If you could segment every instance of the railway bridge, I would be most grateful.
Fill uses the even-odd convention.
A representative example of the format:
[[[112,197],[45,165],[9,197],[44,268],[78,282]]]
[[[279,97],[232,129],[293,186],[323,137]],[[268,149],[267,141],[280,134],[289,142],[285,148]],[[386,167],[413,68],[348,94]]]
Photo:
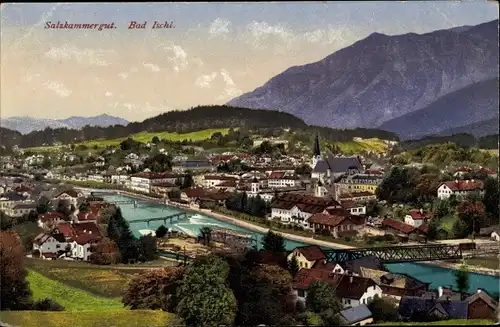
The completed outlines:
[[[369,256],[373,256],[380,260],[381,263],[399,263],[408,262],[431,261],[440,260],[461,259],[466,248],[463,244],[453,245],[434,244],[430,245],[402,246],[379,247],[348,249],[341,249],[323,250],[326,256],[328,262],[344,263],[347,261]]]
[[[181,212],[179,213],[173,214],[168,216],[147,218],[134,220],[128,220],[129,224],[139,223],[143,223],[146,222],[148,229],[150,225],[150,222],[157,221],[163,221],[166,225],[167,221],[171,224],[182,220],[187,220],[193,215],[186,212]]]

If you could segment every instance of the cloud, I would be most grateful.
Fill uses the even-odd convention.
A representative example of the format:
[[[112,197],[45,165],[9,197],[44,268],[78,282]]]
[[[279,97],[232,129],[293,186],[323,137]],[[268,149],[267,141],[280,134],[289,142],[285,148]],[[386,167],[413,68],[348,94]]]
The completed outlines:
[[[307,41],[311,43],[315,43],[323,41],[323,40],[325,33],[323,30],[319,29],[312,32],[308,32],[304,33],[304,37],[306,40]]]
[[[106,97],[110,97],[114,94],[112,92],[108,91],[106,91],[105,94]]]
[[[126,78],[130,75],[127,73],[123,72],[117,75],[123,79],[128,79]]]
[[[212,81],[216,78],[218,74],[217,72],[213,72],[212,74],[208,75],[203,75],[198,77],[195,82],[195,85],[201,88],[210,88],[211,84]]]
[[[148,102],[143,103],[145,104],[129,103],[123,103],[116,102],[108,104],[109,107],[116,108],[126,109],[131,112],[136,114],[137,112],[150,113],[156,113],[170,111],[171,109],[170,107],[162,106],[164,105],[159,105],[155,106]]]
[[[71,95],[72,93],[72,91],[65,87],[62,83],[58,83],[53,81],[46,81],[45,83],[44,81],[44,86],[48,89],[54,92],[61,97],[67,97]]]
[[[247,25],[247,29],[250,34],[250,38],[247,40],[256,47],[264,48],[265,46],[261,43],[266,40],[267,40],[271,37],[280,39],[288,45],[294,40],[295,36],[289,29],[284,26],[280,24],[275,25],[271,25],[266,22],[260,22],[254,21]]]
[[[169,49],[173,54],[173,56],[169,57],[168,60],[172,62],[174,66],[174,71],[178,72],[187,68],[188,66],[187,54],[183,48],[177,45],[172,45]]]
[[[111,50],[105,50],[99,49],[95,50],[87,48],[83,49],[78,49],[77,47],[65,45],[61,47],[53,47],[43,55],[49,58],[55,60],[75,60],[79,63],[87,64],[97,66],[107,66],[111,64],[102,58],[106,54],[115,52]]]
[[[228,100],[236,97],[242,94],[242,90],[238,88],[230,76],[228,72],[224,69],[222,69],[220,73],[226,85],[223,94],[222,94],[216,99],[219,100]]]
[[[230,31],[230,27],[231,23],[228,19],[216,18],[211,24],[209,30],[209,34],[213,37],[220,35],[224,35],[229,33]]]
[[[152,71],[153,72],[159,72],[160,70],[160,69],[157,65],[149,63],[143,63],[143,66],[148,69]]]

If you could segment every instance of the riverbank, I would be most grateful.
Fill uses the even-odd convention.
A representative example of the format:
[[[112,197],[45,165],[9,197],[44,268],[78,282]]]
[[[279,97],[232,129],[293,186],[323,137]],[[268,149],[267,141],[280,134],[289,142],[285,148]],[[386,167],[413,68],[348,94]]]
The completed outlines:
[[[470,272],[497,277],[500,277],[500,272],[498,269],[494,269],[475,266],[469,265],[467,265],[468,268]],[[454,263],[443,261],[426,261],[420,263],[423,264],[431,266],[438,266],[438,267],[450,269],[455,270],[459,270],[462,264],[460,263]]]
[[[109,191],[118,192],[122,195],[133,197],[158,203],[160,202],[165,205],[177,208],[199,214],[202,214],[218,220],[232,224],[252,231],[265,234],[269,231],[269,228],[265,228],[224,214],[214,212],[209,209],[202,209],[191,206],[181,204],[167,200],[164,202],[157,198],[139,194],[132,193],[127,191],[110,189],[108,190],[103,189],[99,191]],[[286,239],[298,242],[336,249],[354,249],[355,247],[337,243],[318,240],[311,237],[307,237],[286,233],[279,231],[280,234]],[[78,189],[89,191],[94,189],[78,187]]]

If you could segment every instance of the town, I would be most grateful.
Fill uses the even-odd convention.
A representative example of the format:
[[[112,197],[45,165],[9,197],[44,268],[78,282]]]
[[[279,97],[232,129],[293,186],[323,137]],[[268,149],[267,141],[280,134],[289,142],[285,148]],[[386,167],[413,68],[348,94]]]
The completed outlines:
[[[95,265],[137,264],[160,261],[174,269],[185,269],[208,255],[226,258],[248,258],[251,253],[254,262],[281,275],[272,278],[288,278],[278,301],[293,302],[293,308],[286,307],[286,317],[269,316],[247,317],[244,324],[278,324],[289,318],[295,323],[317,319],[322,324],[338,323],[352,325],[386,322],[474,319],[492,320],[496,318],[499,295],[493,283],[489,289],[479,288],[472,291],[467,277],[470,271],[498,277],[498,258],[500,235],[498,224],[498,201],[497,172],[481,165],[455,162],[447,167],[415,162],[392,164],[394,156],[391,152],[398,142],[388,141],[386,152],[351,155],[335,154],[321,147],[320,135],[316,132],[311,144],[290,150],[288,141],[280,138],[257,138],[248,151],[207,154],[204,158],[168,153],[157,136],[145,144],[128,138],[115,147],[88,154],[85,159],[70,148],[53,152],[33,154],[28,150],[13,148],[11,154],[2,157],[2,171],[0,204],[2,229],[8,233],[30,225],[29,232],[23,231],[21,242],[30,267],[36,267],[38,260],[62,262],[85,262]],[[407,268],[400,272],[391,271],[388,264],[422,262],[429,267],[456,269],[457,285],[452,279],[437,287],[435,280],[418,280]],[[180,228],[199,214],[252,231],[245,233],[219,226],[203,226],[196,235]],[[138,294],[124,294],[133,303],[140,296],[149,297],[148,291],[131,289]],[[132,279],[129,285],[155,277],[146,275]],[[143,216],[148,208],[168,208]],[[298,246],[290,247],[285,240],[300,242]],[[108,163],[123,158],[115,168]],[[259,232],[264,235],[260,239],[251,232]]]
[[[147,4],[1,3],[0,212],[0,327],[90,327],[355,326],[500,325],[500,226],[498,54],[499,32],[498,5],[490,0],[469,1],[264,3],[151,3]]]

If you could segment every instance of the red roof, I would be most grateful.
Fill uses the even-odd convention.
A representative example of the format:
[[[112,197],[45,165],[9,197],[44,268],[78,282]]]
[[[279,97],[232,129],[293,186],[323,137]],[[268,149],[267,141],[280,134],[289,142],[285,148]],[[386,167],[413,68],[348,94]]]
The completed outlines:
[[[320,261],[316,261],[312,268],[312,269],[325,270],[331,272],[333,272],[337,264],[338,263],[330,262],[326,262],[323,260],[318,260]]]
[[[229,176],[225,176],[209,175],[205,175],[204,178],[206,180],[213,180],[230,181],[235,181],[238,179],[235,177]]]
[[[89,212],[85,213],[79,213],[77,216],[78,220],[81,221],[97,220],[97,218],[92,212]]]
[[[429,226],[429,224],[425,223],[421,225],[417,228],[420,230],[424,233],[427,234]]]
[[[64,214],[57,212],[46,212],[48,213],[41,214],[38,216],[39,218],[42,222],[46,222],[49,220],[61,219],[64,220],[65,216]]]
[[[385,218],[382,222],[382,226],[387,227],[389,227],[394,229],[405,234],[408,234],[414,231],[416,229],[412,226],[404,223],[400,221],[394,220],[389,218]]]
[[[455,171],[458,172],[462,172],[467,173],[472,172],[472,169],[468,167],[460,167]]]
[[[192,198],[201,197],[205,196],[206,192],[203,188],[190,188],[183,190],[187,197]]]
[[[174,187],[177,185],[167,182],[159,182],[161,183],[157,183],[153,184],[153,186],[158,187],[165,187],[169,188]]]
[[[411,216],[413,220],[419,220],[430,219],[432,216],[432,212],[428,211],[422,211],[418,209],[413,209],[407,214]]]
[[[76,236],[76,234],[74,230],[70,224],[66,223],[59,223],[56,228],[67,238],[68,238]]]
[[[75,239],[76,242],[81,245],[87,244],[91,242],[98,240],[102,238],[98,235],[92,234],[79,234]]]
[[[284,177],[285,173],[286,172],[279,171],[275,171],[273,172],[269,175],[269,179],[280,179]]]
[[[493,170],[489,169],[485,167],[480,167],[479,172],[483,172],[489,175],[493,175],[497,174],[497,172]]]
[[[83,234],[97,235],[102,236],[100,231],[97,225],[93,222],[84,222],[82,223],[74,224],[73,227],[77,235],[79,236]]]
[[[211,157],[211,160],[214,161],[230,161],[234,159],[242,159],[247,158],[250,156],[247,154],[235,154],[233,155],[219,155]]]
[[[152,180],[157,179],[176,178],[180,177],[180,175],[175,174],[167,172],[158,173],[156,172],[142,172],[135,174],[131,175],[131,177],[135,177],[148,179]]]
[[[453,181],[445,182],[443,184],[453,191],[467,191],[482,190],[483,188],[483,182],[479,180],[475,180],[471,179],[473,180],[457,180]]]
[[[342,275],[340,274],[335,274],[326,270],[318,269],[313,269],[301,268],[293,280],[293,288],[301,290],[307,290],[311,284],[317,281],[325,282],[335,287],[338,283]]]
[[[328,214],[320,213],[318,213],[313,215],[308,219],[309,223],[324,225],[333,227],[338,225],[347,219],[347,217],[345,216],[332,215]]]
[[[32,190],[28,187],[24,185],[21,185],[16,188],[15,189],[16,192],[21,193],[28,192]]]
[[[372,279],[359,276],[355,276],[344,274],[337,285],[335,292],[339,297],[344,298],[351,299],[355,299],[359,300],[363,295],[369,287],[377,285]]]
[[[293,250],[294,253],[300,253],[309,261],[313,261],[322,260],[326,258],[325,254],[324,253],[319,246],[315,245],[309,245],[311,246],[306,246],[298,247]]]
[[[367,170],[366,169],[365,174],[372,175],[382,175],[385,174],[381,171],[377,170]]]
[[[366,191],[362,191],[364,192],[354,192],[349,194],[349,193],[342,194],[341,193],[340,198],[354,198],[359,197],[374,196],[374,194]]]

